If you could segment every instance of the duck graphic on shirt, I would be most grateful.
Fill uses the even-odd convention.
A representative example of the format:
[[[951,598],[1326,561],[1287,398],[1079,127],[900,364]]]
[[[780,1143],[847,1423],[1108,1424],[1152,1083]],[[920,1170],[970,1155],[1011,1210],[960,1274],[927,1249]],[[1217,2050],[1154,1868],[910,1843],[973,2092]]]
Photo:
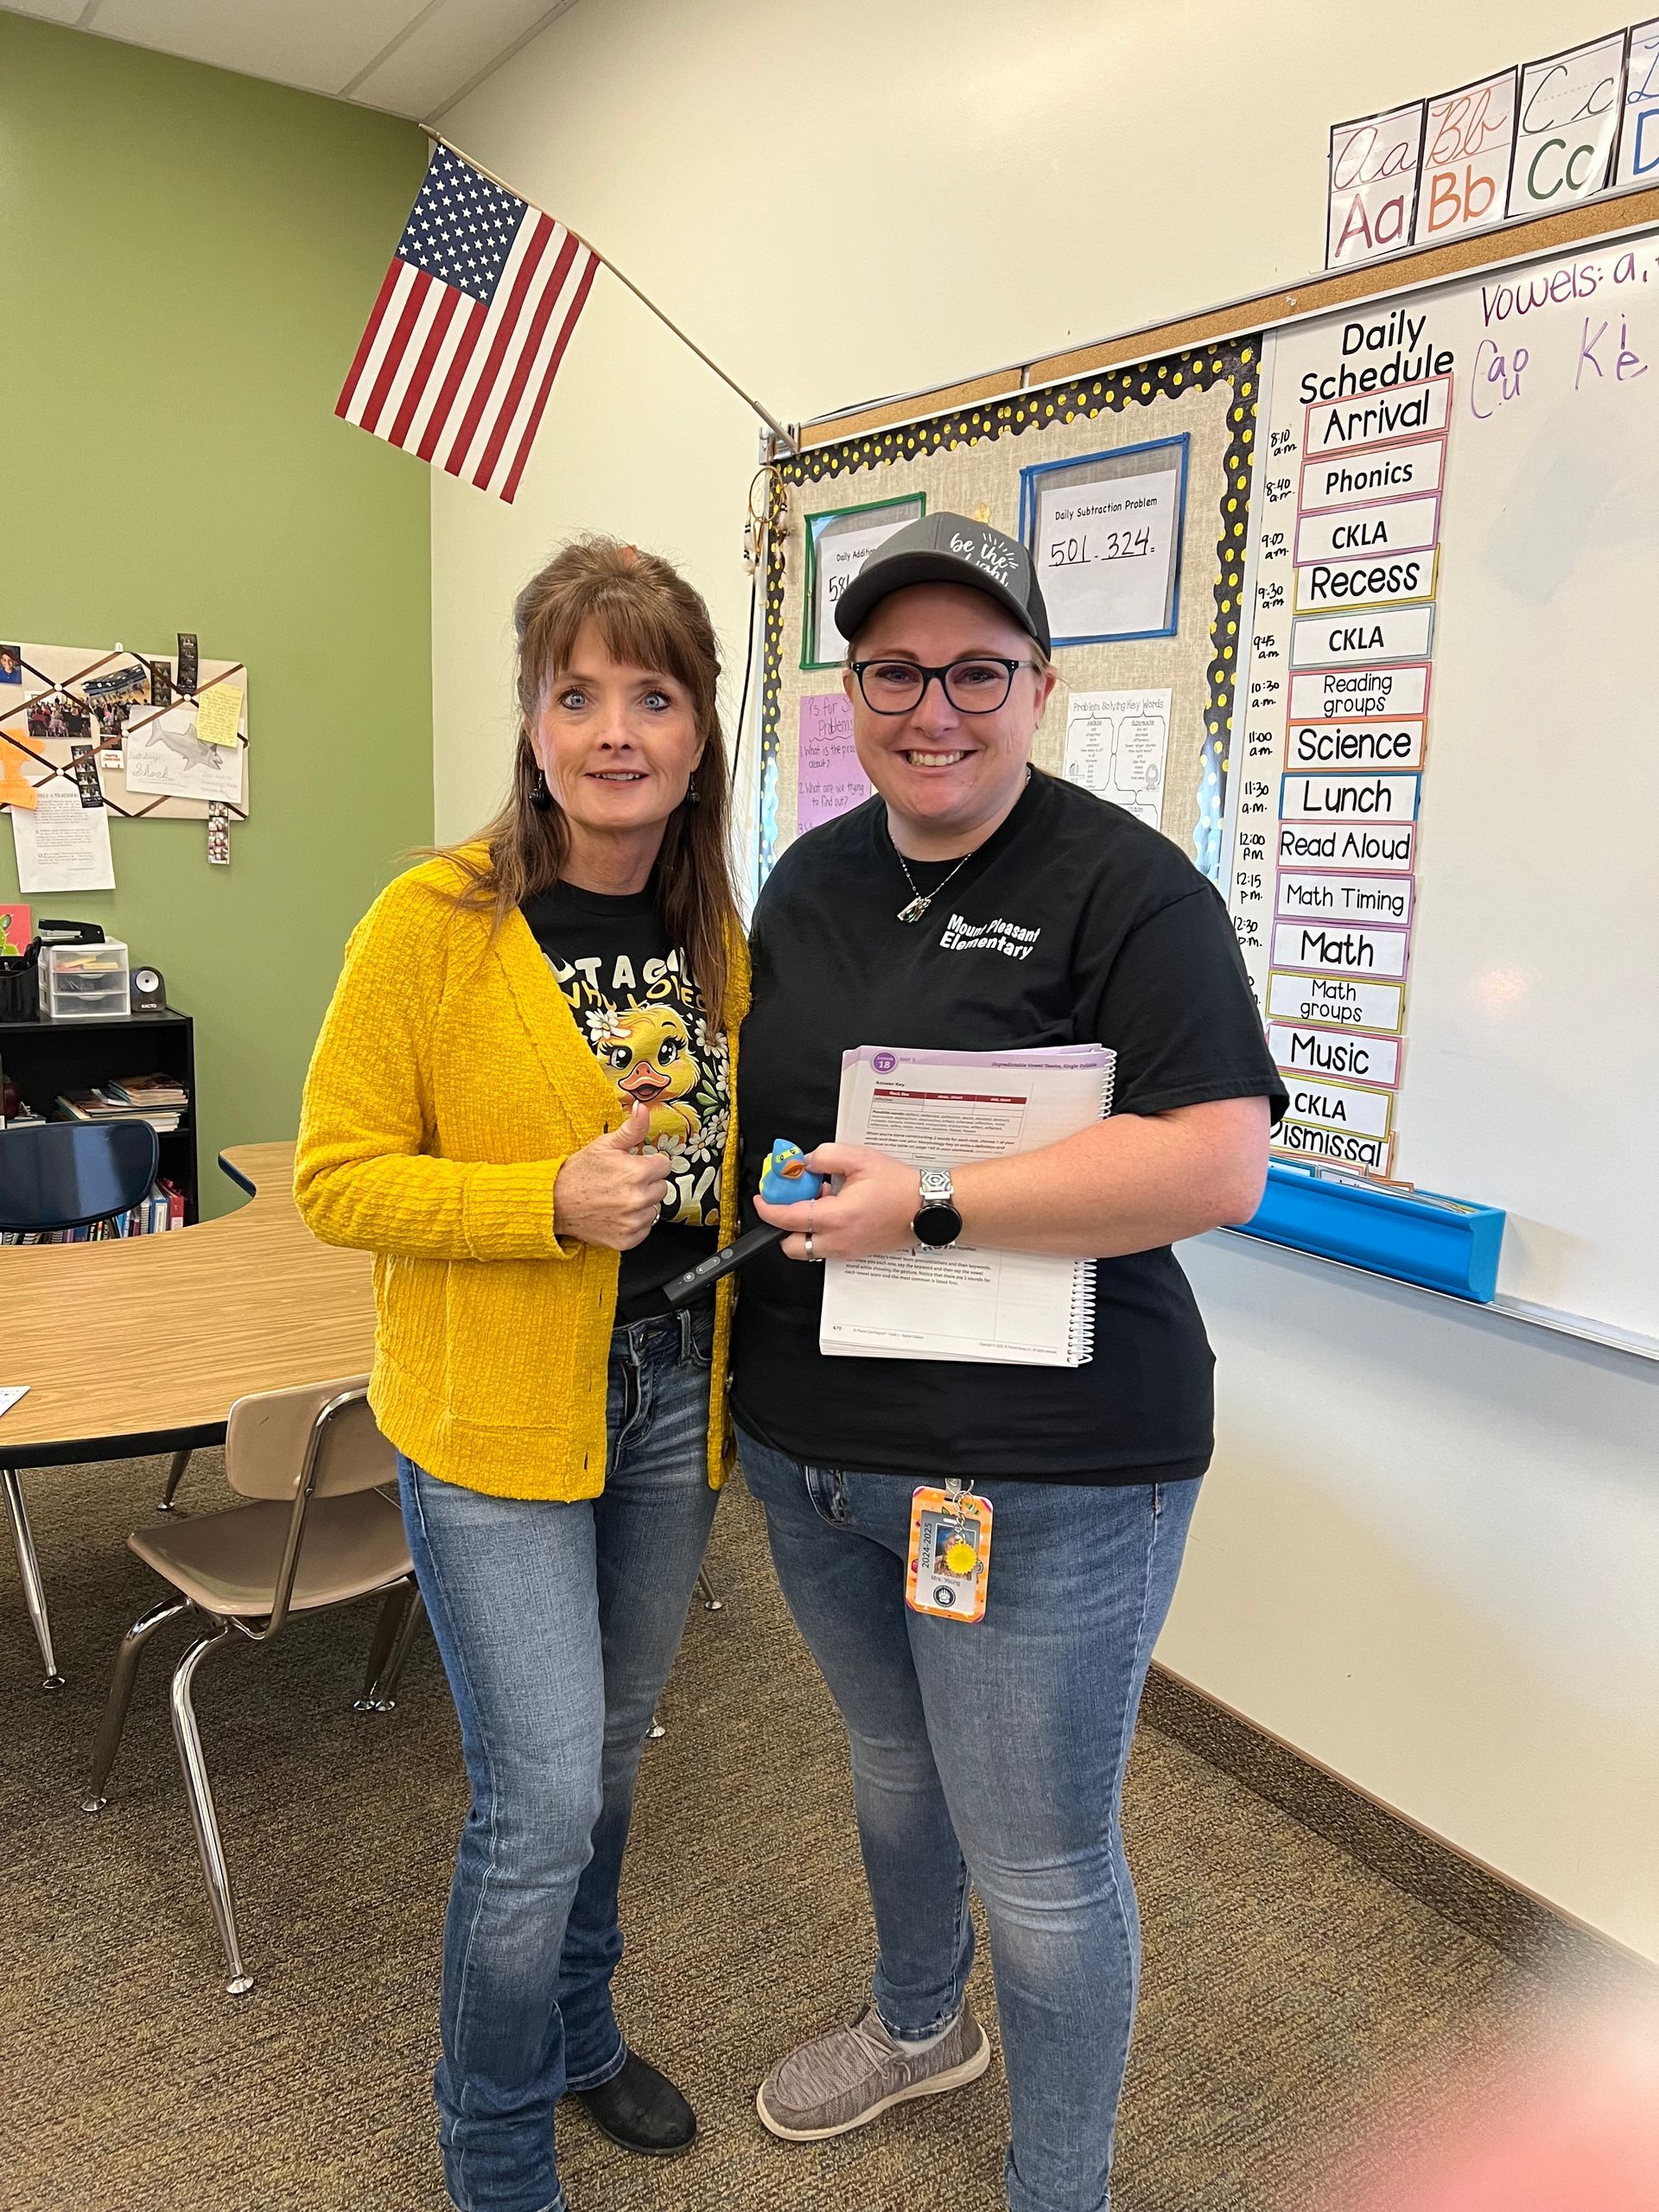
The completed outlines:
[[[601,1069],[626,1109],[642,1103],[650,1112],[648,1146],[671,1160],[671,1181],[662,1214],[663,1222],[696,1228],[718,1226],[720,1171],[729,1121],[729,1077],[726,1038],[708,1023],[695,980],[687,974],[677,950],[637,963],[625,957],[549,960],[550,967]]]
[[[594,1050],[626,1104],[645,1106],[650,1110],[649,1142],[660,1150],[684,1150],[695,1144],[702,1129],[702,1116],[693,1096],[699,1084],[699,1069],[686,1023],[673,1005],[632,1006],[609,1013],[594,1039]]]

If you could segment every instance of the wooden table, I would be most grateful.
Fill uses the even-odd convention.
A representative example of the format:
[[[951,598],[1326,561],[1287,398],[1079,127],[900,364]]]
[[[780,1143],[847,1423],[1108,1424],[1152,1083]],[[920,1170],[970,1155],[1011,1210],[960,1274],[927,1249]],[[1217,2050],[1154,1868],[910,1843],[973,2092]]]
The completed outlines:
[[[293,1144],[273,1143],[238,1147],[219,1156],[223,1169],[252,1195],[232,1214],[167,1234],[60,1246],[14,1247],[0,1249],[0,1281],[11,1327],[0,1354],[0,1382],[29,1384],[28,1394],[0,1418],[0,1463],[25,1592],[51,1687],[60,1680],[16,1470],[172,1451],[181,1457],[195,1447],[222,1441],[232,1403],[244,1395],[365,1373],[372,1363],[374,1324],[370,1255],[318,1243],[302,1221],[292,1198]]]

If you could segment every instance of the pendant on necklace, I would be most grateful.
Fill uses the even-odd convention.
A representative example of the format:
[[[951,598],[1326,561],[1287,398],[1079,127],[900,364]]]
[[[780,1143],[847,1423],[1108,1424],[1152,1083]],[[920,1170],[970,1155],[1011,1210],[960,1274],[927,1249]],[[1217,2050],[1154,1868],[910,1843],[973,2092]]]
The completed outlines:
[[[899,912],[896,918],[900,923],[913,924],[919,921],[924,916],[933,900],[931,894],[927,896],[918,896]]]

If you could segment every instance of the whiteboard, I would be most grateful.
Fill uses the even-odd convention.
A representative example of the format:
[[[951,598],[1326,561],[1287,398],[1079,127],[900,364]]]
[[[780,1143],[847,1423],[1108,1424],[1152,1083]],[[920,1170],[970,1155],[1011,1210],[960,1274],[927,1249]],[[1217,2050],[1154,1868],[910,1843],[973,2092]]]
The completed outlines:
[[[1286,804],[1335,805],[1365,792],[1286,792],[1293,652],[1306,663],[1376,652],[1404,707],[1414,704],[1407,658],[1425,645],[1428,677],[1402,1021],[1391,1103],[1393,1177],[1508,1211],[1499,1294],[1659,1335],[1659,1177],[1651,1154],[1659,1083],[1659,233],[1646,234],[1392,298],[1276,333],[1267,340],[1252,505],[1253,628],[1234,723],[1227,863],[1230,903],[1259,999],[1268,998]],[[1380,497],[1419,503],[1395,534],[1421,538],[1440,400],[1412,404],[1447,378],[1440,504],[1426,580],[1369,571],[1314,518],[1329,434],[1377,433],[1359,452],[1388,479]],[[1288,940],[1357,958],[1361,938]],[[1387,604],[1390,584],[1433,593],[1426,605]],[[1374,584],[1385,603],[1344,622]],[[1356,583],[1362,595],[1334,608],[1327,595]],[[1324,555],[1351,575],[1310,575]],[[1313,596],[1320,603],[1309,628],[1295,610]]]

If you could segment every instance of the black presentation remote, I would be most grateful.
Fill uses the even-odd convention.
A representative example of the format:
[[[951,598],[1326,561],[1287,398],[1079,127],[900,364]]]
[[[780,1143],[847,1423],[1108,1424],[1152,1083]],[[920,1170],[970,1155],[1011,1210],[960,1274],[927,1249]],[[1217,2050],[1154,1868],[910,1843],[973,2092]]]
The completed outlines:
[[[754,1229],[666,1284],[663,1294],[671,1308],[677,1308],[765,1249],[782,1241],[791,1230],[768,1225]]]

